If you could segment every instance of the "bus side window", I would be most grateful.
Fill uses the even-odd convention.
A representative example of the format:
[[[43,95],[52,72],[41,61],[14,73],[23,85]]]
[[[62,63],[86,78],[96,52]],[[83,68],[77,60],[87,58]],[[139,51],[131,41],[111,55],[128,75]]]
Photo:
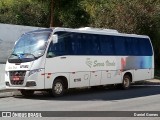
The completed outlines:
[[[53,48],[53,43],[51,42],[48,49],[47,54],[46,58],[47,56],[47,58],[51,58],[55,56]]]
[[[131,44],[133,52],[133,56],[134,55],[136,56],[140,54],[139,50],[140,48],[138,41],[136,38],[132,38],[132,42],[133,41]]]
[[[127,53],[125,41],[125,37],[119,37],[121,36],[118,37],[114,37],[115,49],[115,54],[118,55],[127,55]]]
[[[100,36],[99,40],[100,38],[100,40],[101,54],[104,55],[114,55],[114,50],[115,52],[114,46],[114,42],[111,36]]]
[[[57,33],[59,37],[58,38],[58,43],[53,44],[52,42],[50,43],[47,54],[47,57],[53,57],[57,56],[66,55],[68,51],[66,51],[66,45],[67,45],[65,41],[66,41],[65,38],[66,40],[69,35],[65,33],[61,32],[63,33],[59,32],[61,33]]]
[[[86,52],[86,55],[99,55],[100,51],[99,43],[98,36],[96,35],[89,34],[85,34],[85,36],[86,36],[84,40]]]
[[[149,39],[143,38],[136,38],[138,39],[140,48],[139,47],[140,51],[140,54],[143,56],[151,56],[152,54],[152,50]]]
[[[137,39],[130,37],[126,37],[125,41],[126,49],[127,54],[131,56],[135,56],[139,54],[137,46]]]
[[[74,36],[70,39],[71,43],[71,47],[72,55],[83,55],[82,50],[81,39],[81,35],[79,34],[74,34]]]

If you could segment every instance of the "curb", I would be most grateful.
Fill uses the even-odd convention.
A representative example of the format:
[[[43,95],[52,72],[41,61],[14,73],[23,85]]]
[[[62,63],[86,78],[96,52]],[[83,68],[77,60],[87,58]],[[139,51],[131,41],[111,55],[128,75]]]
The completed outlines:
[[[154,80],[150,80],[138,81],[132,84],[135,85],[160,85],[160,80],[156,79],[152,79]]]
[[[0,98],[8,97],[12,97],[14,94],[13,92],[0,92]]]
[[[0,90],[0,98],[11,97],[15,95],[19,95],[19,91],[15,90]]]

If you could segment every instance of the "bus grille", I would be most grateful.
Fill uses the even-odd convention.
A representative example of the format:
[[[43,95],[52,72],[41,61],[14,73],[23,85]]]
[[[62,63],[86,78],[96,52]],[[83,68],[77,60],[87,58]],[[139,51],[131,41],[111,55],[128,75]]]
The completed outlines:
[[[10,80],[12,85],[22,85],[24,83],[24,79],[26,72],[27,71],[10,71]]]

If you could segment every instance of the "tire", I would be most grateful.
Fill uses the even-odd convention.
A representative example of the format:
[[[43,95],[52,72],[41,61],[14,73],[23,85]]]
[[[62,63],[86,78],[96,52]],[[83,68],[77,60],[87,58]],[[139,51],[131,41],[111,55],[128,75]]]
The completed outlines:
[[[128,75],[124,75],[122,85],[121,83],[121,88],[125,90],[130,88],[131,84],[131,77]]]
[[[20,90],[21,94],[26,97],[30,97],[34,95],[34,91],[32,90]]]
[[[65,87],[63,81],[61,79],[57,79],[53,82],[52,89],[52,94],[54,97],[58,97],[63,95],[65,91]]]

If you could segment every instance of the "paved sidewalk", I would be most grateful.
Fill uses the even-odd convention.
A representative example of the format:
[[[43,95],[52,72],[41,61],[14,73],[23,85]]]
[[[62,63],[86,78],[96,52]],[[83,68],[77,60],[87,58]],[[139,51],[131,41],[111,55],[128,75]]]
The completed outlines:
[[[133,84],[140,85],[160,85],[160,80],[158,79],[151,79],[153,80],[149,80],[139,81]]]
[[[15,95],[20,95],[21,93],[19,91],[15,90],[0,90],[0,98],[9,97],[11,97]],[[151,80],[139,81],[135,83],[132,84],[134,85],[160,85],[160,80],[158,79],[153,79]]]
[[[14,95],[14,91],[10,90],[7,90],[3,89],[5,90],[0,90],[0,98],[13,96]]]

